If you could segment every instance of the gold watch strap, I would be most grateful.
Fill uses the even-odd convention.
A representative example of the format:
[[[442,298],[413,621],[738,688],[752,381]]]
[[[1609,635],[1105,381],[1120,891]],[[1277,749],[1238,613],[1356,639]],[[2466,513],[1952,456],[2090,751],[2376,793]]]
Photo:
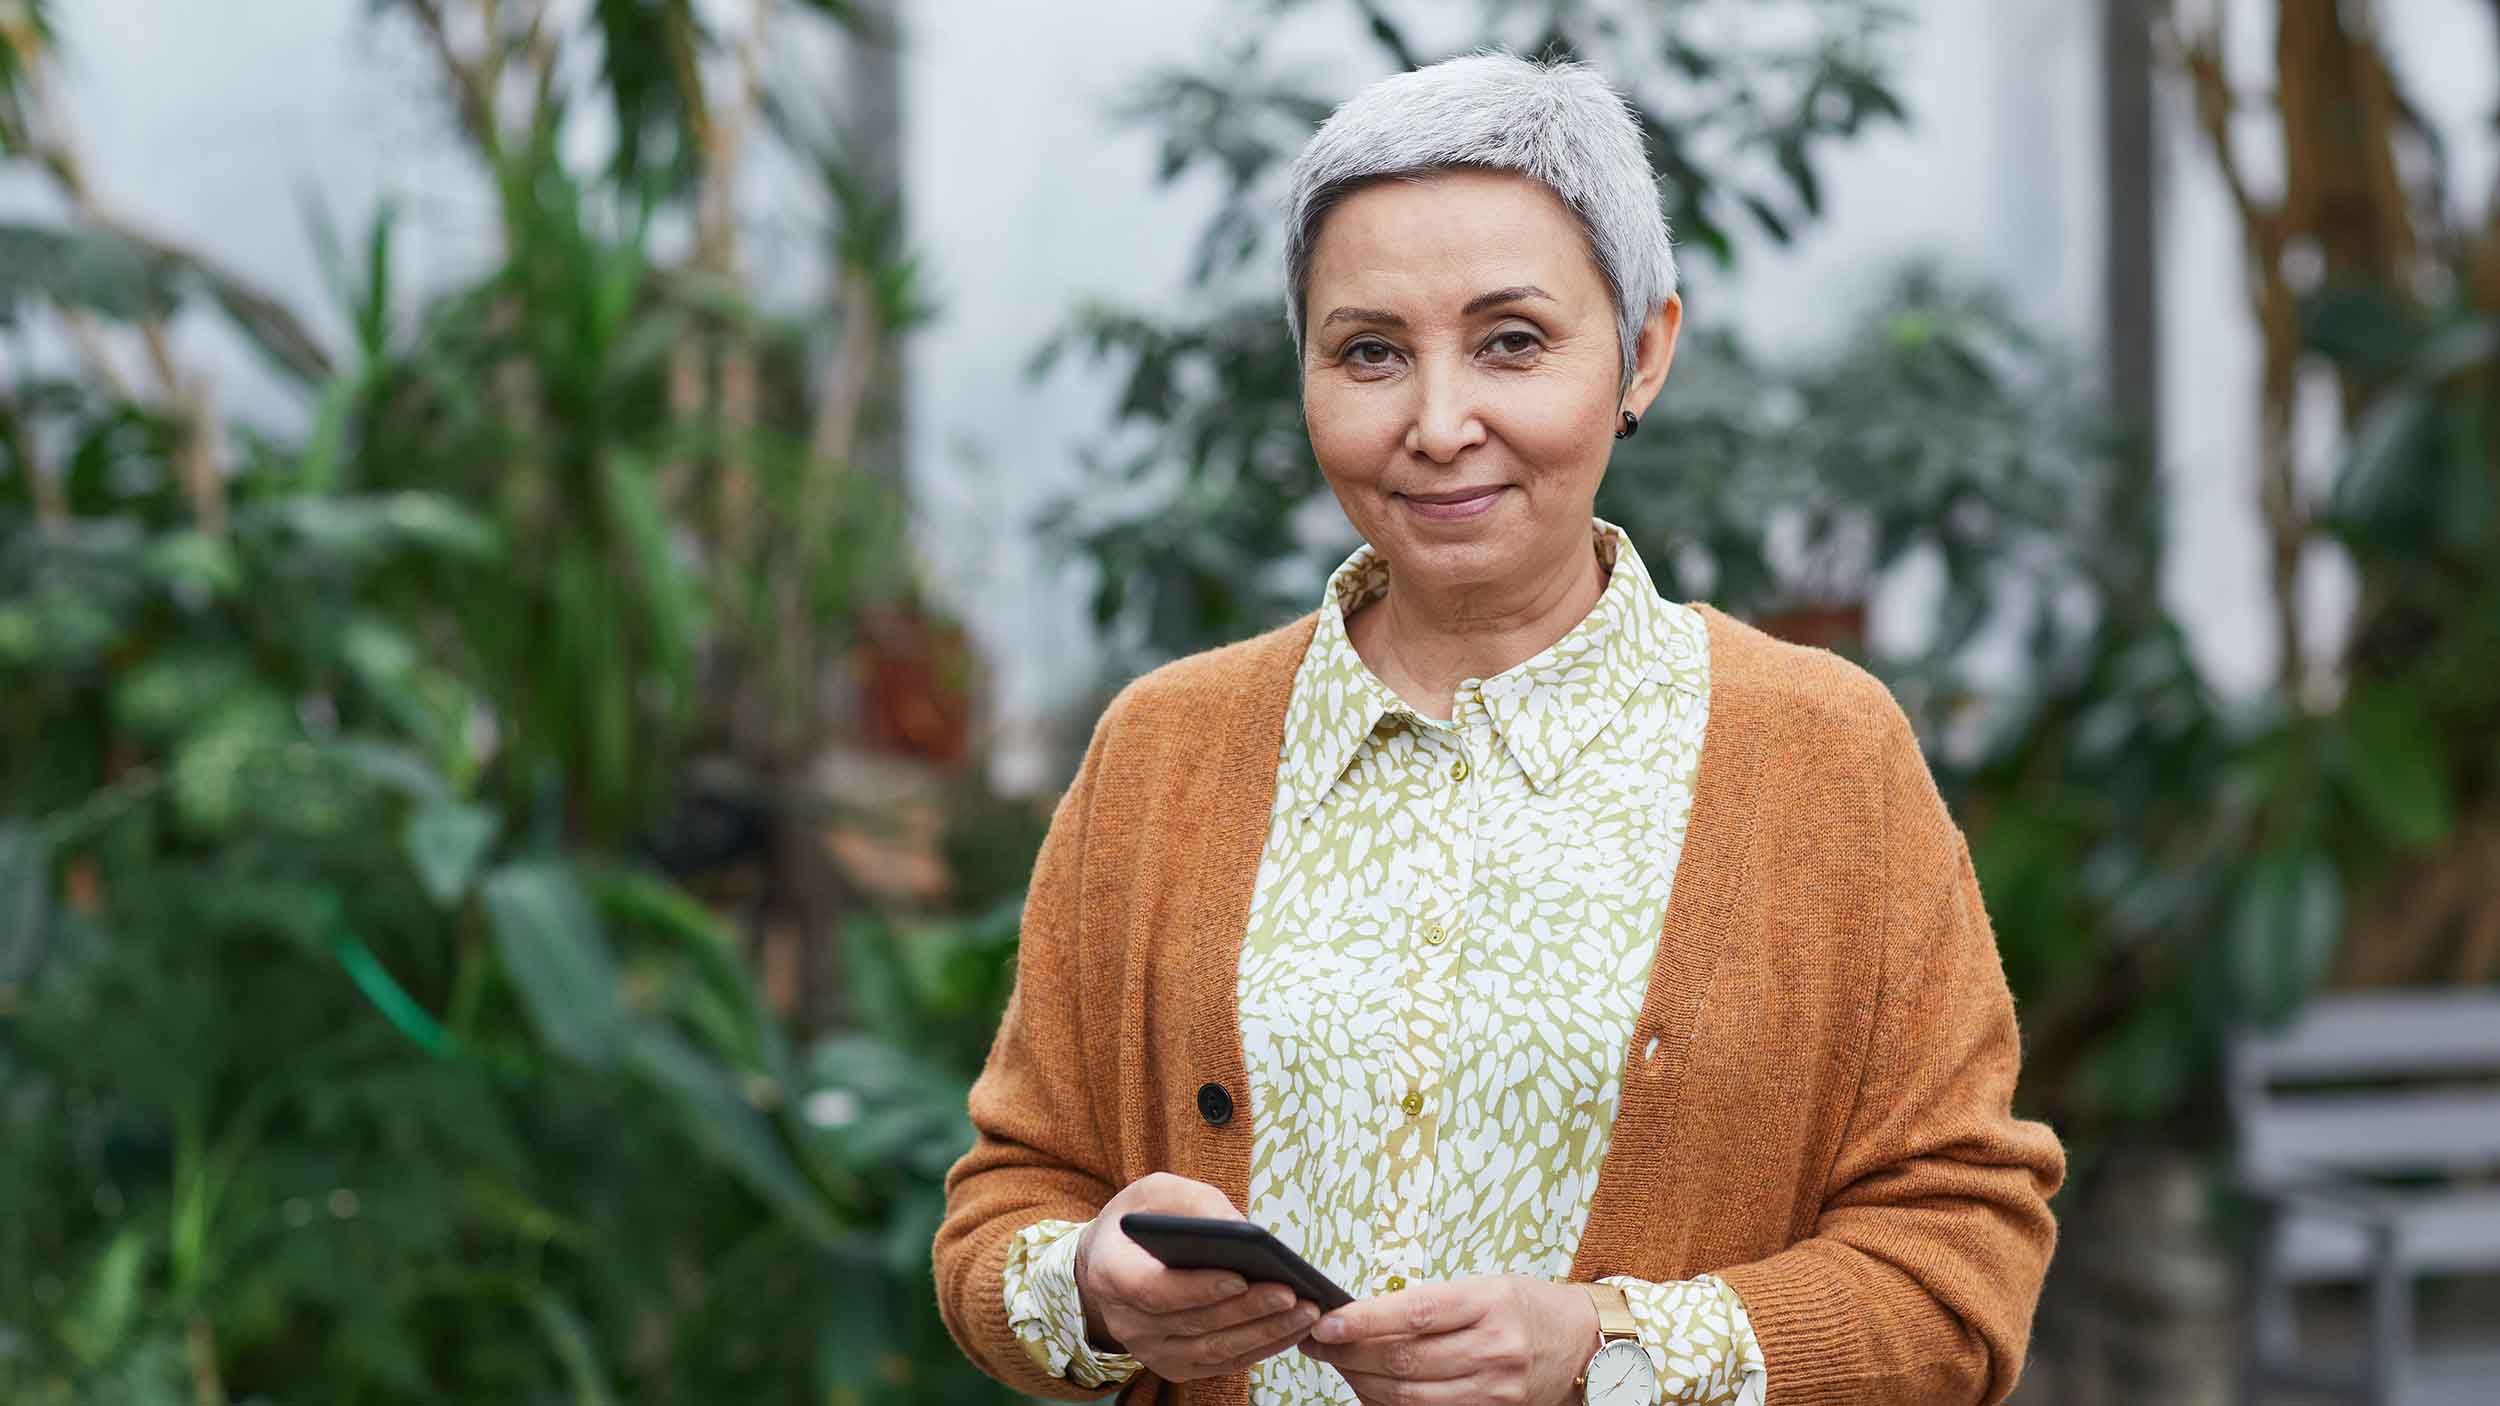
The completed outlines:
[[[1630,1310],[1627,1295],[1620,1286],[1598,1283],[1583,1284],[1589,1294],[1597,1312],[1601,1343],[1618,1339],[1638,1339],[1637,1323]]]

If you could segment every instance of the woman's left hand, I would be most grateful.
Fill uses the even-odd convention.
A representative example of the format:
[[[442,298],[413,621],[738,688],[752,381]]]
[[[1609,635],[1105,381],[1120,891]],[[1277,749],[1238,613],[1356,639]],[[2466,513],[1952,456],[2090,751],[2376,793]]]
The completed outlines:
[[[1476,1406],[1574,1406],[1572,1385],[1599,1343],[1595,1305],[1579,1285],[1508,1275],[1421,1284],[1358,1301],[1322,1316],[1298,1350],[1335,1367],[1367,1406]]]

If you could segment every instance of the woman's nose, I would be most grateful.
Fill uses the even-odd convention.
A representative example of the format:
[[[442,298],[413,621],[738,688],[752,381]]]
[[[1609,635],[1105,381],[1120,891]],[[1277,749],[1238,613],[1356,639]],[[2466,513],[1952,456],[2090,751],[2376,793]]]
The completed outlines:
[[[1413,419],[1407,437],[1407,449],[1439,463],[1448,463],[1468,447],[1484,442],[1485,434],[1476,400],[1476,382],[1464,369],[1439,358],[1429,358],[1419,366]]]

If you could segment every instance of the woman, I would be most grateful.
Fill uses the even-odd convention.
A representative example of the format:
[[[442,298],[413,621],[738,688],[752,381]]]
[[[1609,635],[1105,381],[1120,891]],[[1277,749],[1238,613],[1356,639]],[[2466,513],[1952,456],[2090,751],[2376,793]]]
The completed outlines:
[[[1863,670],[1657,595],[1634,547],[1591,509],[1613,440],[1631,434],[1667,376],[1681,317],[1668,241],[1638,128],[1618,96],[1586,68],[1483,53],[1380,81],[1335,112],[1296,163],[1287,210],[1288,305],[1313,453],[1364,543],[1329,579],[1318,610],[1285,627],[1163,666],[1124,688],[1103,715],[1036,862],[1014,996],[969,1105],[978,1141],[952,1170],[935,1259],[942,1313],[963,1349],[992,1376],[1041,1397],[1240,1403],[1996,1402],[2013,1387],[2052,1242],[2063,1155],[2049,1129],[2010,1115],[2019,1054],[2014,1014],[1967,854],[1898,706]],[[1265,1225],[1358,1299],[1326,1316],[1282,1286],[1163,1267],[1119,1231],[1129,1211],[1244,1217]]]

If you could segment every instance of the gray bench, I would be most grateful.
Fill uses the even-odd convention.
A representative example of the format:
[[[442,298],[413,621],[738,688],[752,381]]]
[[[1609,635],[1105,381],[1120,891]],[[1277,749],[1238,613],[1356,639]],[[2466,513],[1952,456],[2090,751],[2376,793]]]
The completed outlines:
[[[2226,1046],[2227,1092],[2237,1133],[2239,1184],[2262,1212],[2251,1245],[2242,1400],[2269,1400],[2278,1389],[2400,1406],[2500,1404],[2500,1313],[2479,1340],[2426,1346],[2416,1338],[2415,1280],[2436,1275],[2500,1275],[2500,990],[2363,993],[2319,999],[2279,1029],[2241,1033]],[[2335,1283],[2364,1287],[2368,1307],[2365,1345],[2358,1358],[2326,1359],[2299,1340],[2293,1296],[2303,1286]]]

